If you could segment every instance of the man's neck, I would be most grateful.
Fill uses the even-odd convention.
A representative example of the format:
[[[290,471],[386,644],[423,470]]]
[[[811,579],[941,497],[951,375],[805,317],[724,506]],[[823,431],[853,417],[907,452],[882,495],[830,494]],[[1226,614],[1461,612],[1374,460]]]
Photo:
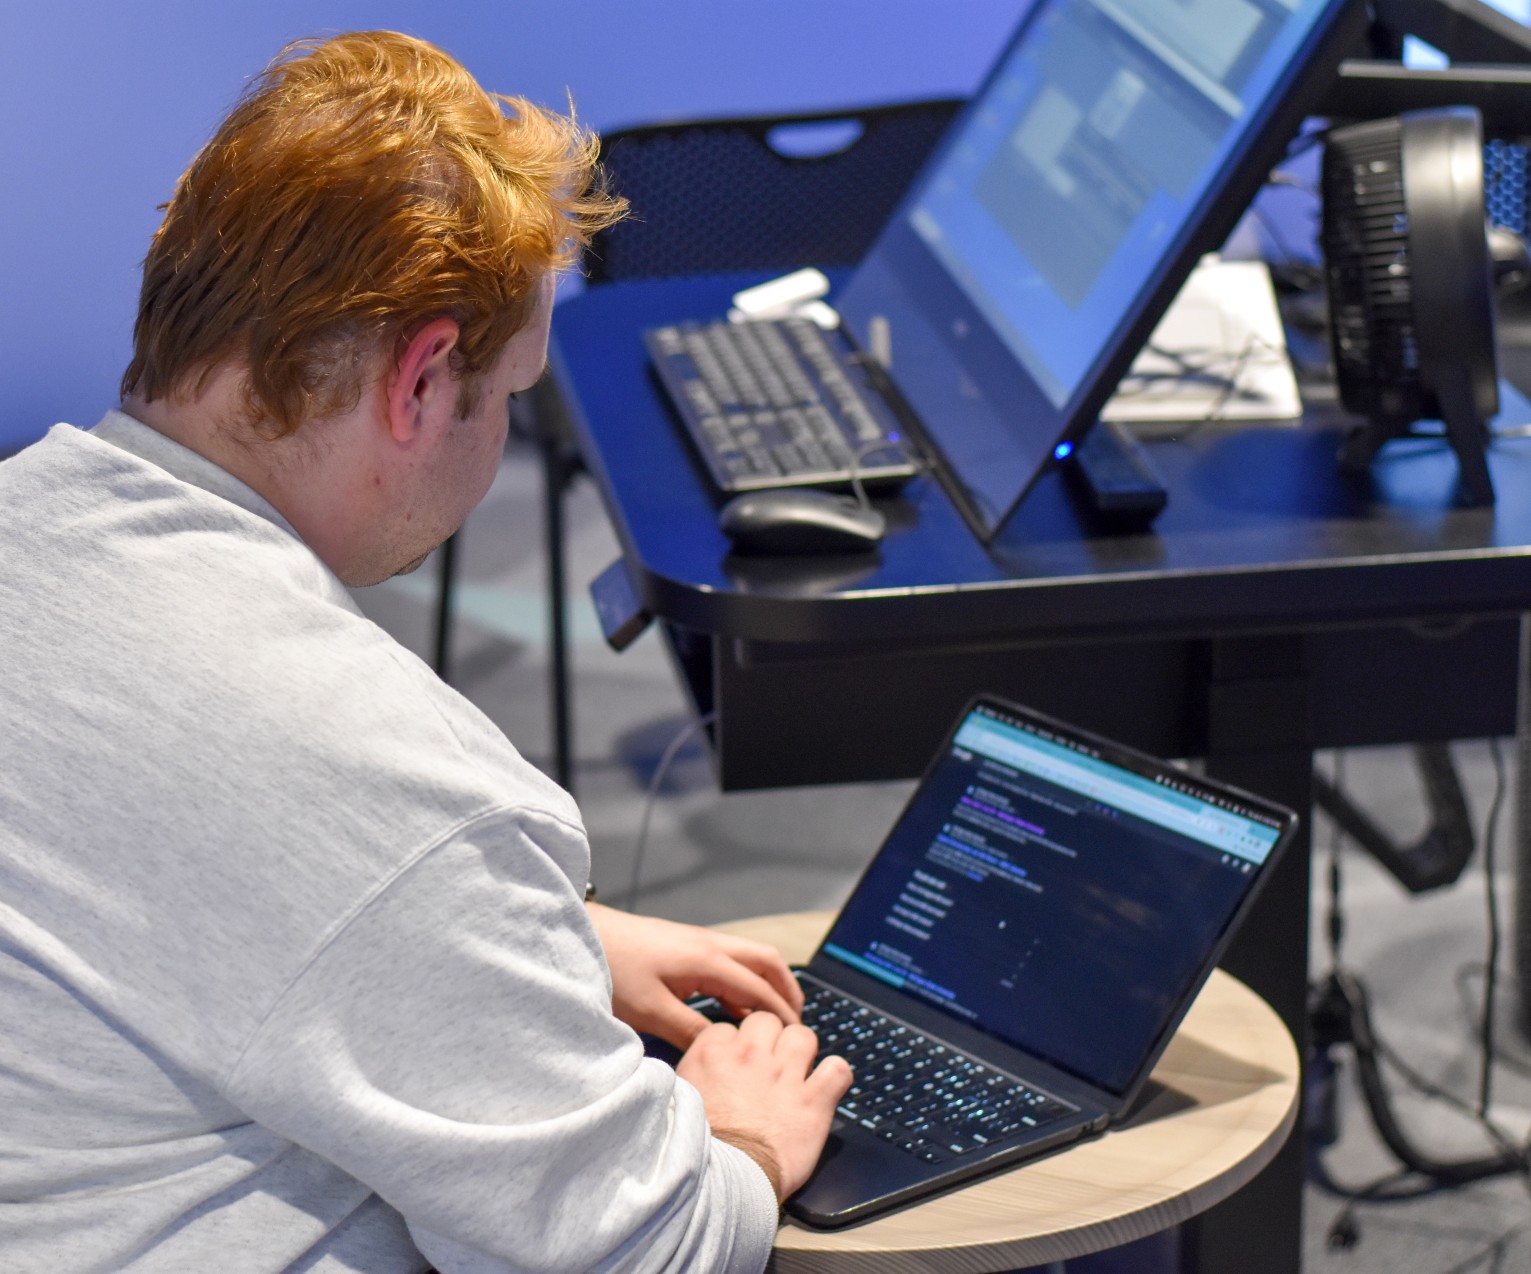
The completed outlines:
[[[361,427],[351,416],[305,423],[295,435],[273,439],[262,434],[258,421],[250,421],[242,372],[229,364],[213,370],[194,399],[167,397],[148,401],[136,396],[123,401],[122,410],[149,427],[206,458],[251,488],[278,511],[337,576],[353,583],[352,547],[363,539],[367,492],[355,462],[357,451],[335,436]],[[314,440],[319,429],[327,435],[323,443]]]
[[[164,397],[151,400],[132,395],[123,401],[122,410],[142,423],[209,460],[241,480],[278,508],[267,472],[272,461],[253,450],[256,441],[249,425],[240,423],[245,418],[239,374],[229,369],[220,369],[211,374],[196,397],[187,399]]]

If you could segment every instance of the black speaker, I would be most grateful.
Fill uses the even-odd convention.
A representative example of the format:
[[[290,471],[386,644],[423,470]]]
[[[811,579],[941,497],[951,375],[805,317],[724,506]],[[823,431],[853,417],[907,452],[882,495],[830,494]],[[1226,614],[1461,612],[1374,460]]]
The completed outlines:
[[[1388,440],[1412,434],[1416,421],[1441,420],[1458,458],[1463,492],[1469,503],[1492,504],[1494,493],[1485,455],[1487,424],[1499,408],[1492,268],[1485,211],[1483,145],[1478,111],[1465,107],[1422,111],[1335,129],[1327,136],[1322,166],[1322,241],[1328,294],[1332,351],[1341,401],[1347,409],[1367,419],[1350,434],[1339,458],[1343,469],[1363,472]]]

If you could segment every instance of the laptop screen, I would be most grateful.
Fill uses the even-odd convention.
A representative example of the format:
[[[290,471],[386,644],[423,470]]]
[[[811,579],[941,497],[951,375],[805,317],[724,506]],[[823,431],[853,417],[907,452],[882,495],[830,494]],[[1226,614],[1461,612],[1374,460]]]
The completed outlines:
[[[1261,810],[1193,776],[994,704],[980,703],[967,714],[827,936],[821,952],[1110,1092],[1123,1093],[1203,967],[1284,831],[1281,812]]]
[[[888,350],[890,376],[916,411],[966,500],[966,512],[986,539],[1024,494],[1063,436],[1082,437],[1079,408],[1096,411],[1135,350],[1122,347],[1152,299],[1162,308],[1201,252],[1215,247],[1240,212],[1221,197],[1280,151],[1279,112],[1346,0],[1041,0],[839,304],[848,326],[864,347]],[[931,341],[957,360],[935,356]]]

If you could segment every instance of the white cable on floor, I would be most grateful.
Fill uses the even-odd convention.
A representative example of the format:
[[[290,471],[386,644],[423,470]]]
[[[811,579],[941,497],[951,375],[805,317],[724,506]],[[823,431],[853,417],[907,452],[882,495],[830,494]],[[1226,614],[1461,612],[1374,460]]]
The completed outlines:
[[[714,710],[690,722],[674,736],[663,752],[648,787],[635,846],[630,886],[623,904],[627,910],[637,910],[641,890],[642,868],[651,816],[660,787],[675,756],[679,750],[692,736],[717,720],[717,714]]]

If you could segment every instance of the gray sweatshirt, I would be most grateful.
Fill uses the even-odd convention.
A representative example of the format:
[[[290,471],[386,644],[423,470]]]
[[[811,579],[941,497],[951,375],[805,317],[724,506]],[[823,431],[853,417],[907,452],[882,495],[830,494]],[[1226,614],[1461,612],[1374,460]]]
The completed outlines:
[[[0,1271],[422,1271],[428,1261],[442,1271],[760,1271],[768,1256],[777,1218],[769,1183],[750,1158],[709,1136],[700,1099],[610,1014],[610,976],[581,899],[590,854],[573,801],[526,762],[488,720],[358,612],[348,593],[265,500],[206,460],[117,411],[88,433],[64,425],[0,467]]]

